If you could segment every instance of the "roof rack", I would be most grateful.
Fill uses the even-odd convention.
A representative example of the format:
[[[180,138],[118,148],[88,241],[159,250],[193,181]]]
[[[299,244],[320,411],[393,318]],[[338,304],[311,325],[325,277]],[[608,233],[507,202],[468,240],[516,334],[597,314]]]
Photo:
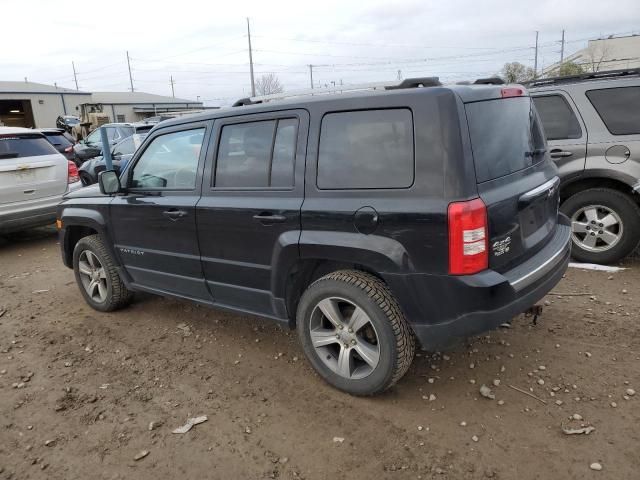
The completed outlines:
[[[585,73],[577,75],[563,76],[539,79],[524,83],[529,87],[542,86],[566,83],[571,83],[616,78],[628,76],[640,75],[640,68],[634,68],[630,69],[623,69]]]
[[[400,82],[376,82],[348,85],[337,85],[330,87],[309,89],[296,91],[286,92],[240,99],[233,104],[234,107],[254,104],[296,97],[320,95],[327,94],[351,92],[371,90],[391,90],[441,86],[442,84],[437,77],[423,77],[419,78],[409,78],[405,79]]]

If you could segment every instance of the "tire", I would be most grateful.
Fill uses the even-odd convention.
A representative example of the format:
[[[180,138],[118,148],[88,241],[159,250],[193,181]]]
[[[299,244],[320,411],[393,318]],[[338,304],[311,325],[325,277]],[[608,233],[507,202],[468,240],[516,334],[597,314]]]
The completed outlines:
[[[88,186],[93,184],[94,183],[90,175],[87,174],[83,172],[81,172],[80,175],[80,179],[81,181],[83,186]]]
[[[560,210],[572,220],[572,257],[581,262],[607,264],[618,262],[632,252],[638,245],[640,241],[640,208],[631,197],[616,190],[605,188],[593,188],[578,193],[570,197],[561,205]],[[604,223],[598,221],[607,218],[614,219],[615,224],[601,228]],[[584,241],[589,237],[596,238],[597,245],[591,247]],[[591,217],[595,208],[597,219],[595,224],[589,220],[587,213],[591,212]],[[590,226],[588,233],[582,231]],[[618,240],[613,241],[614,235]]]
[[[415,339],[396,300],[386,285],[379,279],[371,274],[354,270],[341,270],[329,274],[321,278],[308,287],[301,297],[297,311],[297,328],[304,352],[313,367],[323,379],[336,388],[353,395],[366,396],[379,394],[395,384],[407,372],[415,354]],[[336,323],[331,323],[329,316],[341,319]],[[324,314],[326,310],[333,312],[328,316]]]
[[[85,300],[93,309],[104,312],[114,311],[123,308],[131,303],[133,295],[126,287],[122,281],[116,269],[116,264],[108,251],[99,235],[84,236],[76,245],[73,254],[73,267],[77,284]],[[90,288],[86,285],[93,283],[93,276],[81,273],[81,267],[85,272],[87,267],[96,272],[96,277],[101,285]],[[89,294],[90,289],[95,295]]]

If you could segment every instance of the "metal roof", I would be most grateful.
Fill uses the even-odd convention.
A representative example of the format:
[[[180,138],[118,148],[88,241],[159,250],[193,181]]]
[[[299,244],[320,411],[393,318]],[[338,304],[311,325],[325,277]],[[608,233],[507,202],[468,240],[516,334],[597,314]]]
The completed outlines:
[[[32,82],[16,81],[0,81],[0,94],[13,93],[42,94],[61,94],[92,95],[88,92],[80,91],[56,86]]]
[[[148,104],[155,104],[159,105],[163,104],[183,104],[202,105],[202,102],[153,94],[142,92],[92,92],[93,102],[97,103],[118,105],[119,104],[135,105]]]

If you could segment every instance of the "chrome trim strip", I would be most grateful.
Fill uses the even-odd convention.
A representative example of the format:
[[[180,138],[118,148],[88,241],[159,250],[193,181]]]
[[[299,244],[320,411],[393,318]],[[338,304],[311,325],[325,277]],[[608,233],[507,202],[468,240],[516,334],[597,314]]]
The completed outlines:
[[[550,271],[568,251],[571,243],[571,239],[570,236],[568,242],[564,245],[543,263],[533,270],[520,278],[510,282],[511,285],[517,292],[527,287]]]
[[[520,201],[527,201],[538,196],[544,191],[549,190],[553,191],[559,185],[560,181],[559,177],[555,175],[555,177],[541,185],[527,192],[520,197]]]

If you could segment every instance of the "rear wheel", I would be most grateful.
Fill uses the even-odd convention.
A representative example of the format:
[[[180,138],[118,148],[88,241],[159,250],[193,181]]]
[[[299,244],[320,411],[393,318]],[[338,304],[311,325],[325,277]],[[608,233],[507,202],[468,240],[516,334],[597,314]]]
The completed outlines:
[[[94,183],[90,175],[86,173],[82,172],[80,174],[80,179],[81,181],[83,186],[87,186],[92,184]]]
[[[583,262],[606,264],[616,262],[628,255],[636,248],[640,240],[640,207],[628,196],[616,190],[604,188],[586,190],[573,195],[562,204],[561,209],[571,220],[573,245],[572,256],[577,260]]]
[[[406,373],[413,359],[415,348],[415,340],[397,302],[385,284],[375,276],[360,271],[345,270],[332,273],[313,283],[304,293],[299,303],[297,317],[299,335],[305,354],[314,368],[328,383],[341,390],[354,395],[372,395],[382,392],[394,384]]]

